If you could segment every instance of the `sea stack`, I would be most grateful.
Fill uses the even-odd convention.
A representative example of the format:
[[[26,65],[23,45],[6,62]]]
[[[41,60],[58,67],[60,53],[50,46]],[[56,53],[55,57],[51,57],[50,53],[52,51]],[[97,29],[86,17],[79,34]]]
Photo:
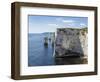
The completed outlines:
[[[48,37],[44,37],[44,46],[48,46]]]

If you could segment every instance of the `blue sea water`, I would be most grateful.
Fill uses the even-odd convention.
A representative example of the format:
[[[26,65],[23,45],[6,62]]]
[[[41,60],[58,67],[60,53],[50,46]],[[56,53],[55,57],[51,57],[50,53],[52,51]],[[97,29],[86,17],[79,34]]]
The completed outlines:
[[[54,51],[54,47],[53,47],[51,42],[49,42],[48,47],[45,47],[44,44],[44,37],[47,35],[43,33],[39,33],[41,34],[28,34],[28,66],[41,66],[54,65],[55,63],[53,55]]]

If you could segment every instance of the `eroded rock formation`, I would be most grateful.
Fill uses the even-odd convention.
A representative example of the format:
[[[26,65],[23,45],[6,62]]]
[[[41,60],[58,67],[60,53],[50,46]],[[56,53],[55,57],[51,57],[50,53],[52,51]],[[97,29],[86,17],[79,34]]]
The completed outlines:
[[[55,45],[55,55],[56,57],[71,56],[82,56],[87,57],[88,51],[87,53],[88,49],[88,38],[87,34],[88,36],[87,28],[79,29],[74,28],[76,29],[73,28],[58,28],[57,31]]]

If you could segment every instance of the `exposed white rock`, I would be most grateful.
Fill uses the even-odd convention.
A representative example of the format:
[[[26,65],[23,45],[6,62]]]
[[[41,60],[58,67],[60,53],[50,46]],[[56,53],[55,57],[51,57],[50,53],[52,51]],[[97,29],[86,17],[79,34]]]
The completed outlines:
[[[56,35],[55,47],[55,51],[57,56],[60,56],[67,55],[65,56],[69,55],[69,56],[74,54],[75,55],[83,56],[87,57],[88,51],[87,53],[88,49],[88,43],[87,45],[88,41],[87,33],[88,35],[87,30],[87,28],[80,29],[68,28],[60,28],[58,29],[57,30],[57,35],[56,33],[57,37]]]

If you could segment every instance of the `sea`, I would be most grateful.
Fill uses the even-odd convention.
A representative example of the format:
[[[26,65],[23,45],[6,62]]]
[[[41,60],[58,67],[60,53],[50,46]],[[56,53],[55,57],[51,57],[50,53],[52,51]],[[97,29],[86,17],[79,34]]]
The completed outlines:
[[[49,37],[49,34],[45,33],[29,33],[28,36],[28,66],[41,66],[54,65],[55,63],[54,58],[53,54],[54,56],[54,45],[53,47],[51,41],[48,41],[48,46],[44,46],[44,39],[45,35],[47,37]]]

